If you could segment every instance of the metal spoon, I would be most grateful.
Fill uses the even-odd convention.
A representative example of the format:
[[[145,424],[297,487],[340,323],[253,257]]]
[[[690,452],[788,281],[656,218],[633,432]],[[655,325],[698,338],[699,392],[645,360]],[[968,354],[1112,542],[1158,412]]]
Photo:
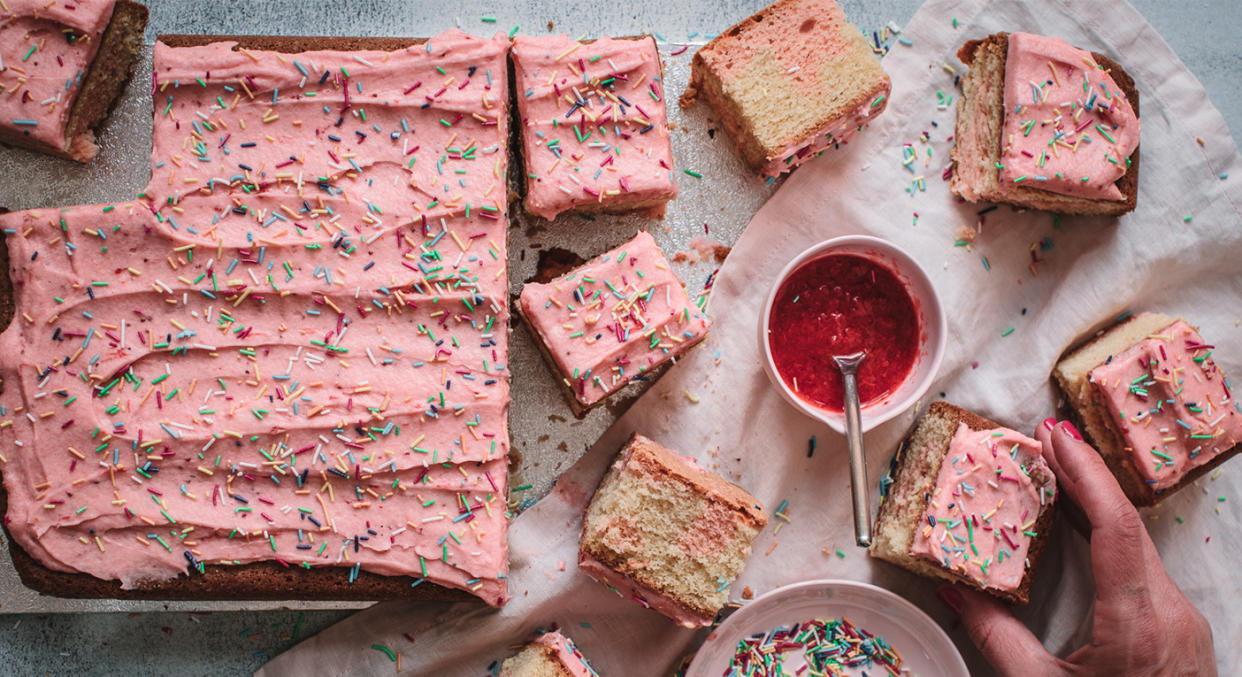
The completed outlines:
[[[839,355],[832,357],[842,373],[844,390],[844,411],[846,419],[855,533],[857,545],[861,547],[869,547],[872,543],[870,510],[868,495],[867,475],[863,450],[860,400],[857,383],[857,371],[861,362],[866,356],[865,350],[847,355]]]

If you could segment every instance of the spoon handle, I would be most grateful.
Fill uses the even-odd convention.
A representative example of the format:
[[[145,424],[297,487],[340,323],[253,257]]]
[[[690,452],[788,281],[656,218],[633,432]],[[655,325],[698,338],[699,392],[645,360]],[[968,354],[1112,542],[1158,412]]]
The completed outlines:
[[[855,533],[857,545],[861,547],[868,547],[872,544],[871,519],[868,492],[868,483],[862,439],[860,403],[856,375],[852,370],[845,370],[843,378],[847,432]]]

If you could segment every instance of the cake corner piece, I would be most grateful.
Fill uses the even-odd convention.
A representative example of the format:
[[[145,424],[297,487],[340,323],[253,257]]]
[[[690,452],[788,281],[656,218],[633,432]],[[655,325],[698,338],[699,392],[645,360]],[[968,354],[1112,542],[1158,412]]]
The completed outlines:
[[[699,344],[707,336],[712,320],[690,300],[683,283],[672,270],[669,261],[648,231],[640,231],[633,239],[546,283],[530,282],[522,287],[516,308],[553,373],[576,417],[581,418],[591,409],[608,400],[638,379],[649,385],[671,364]]]
[[[640,434],[634,434],[618,455],[598,487],[584,514],[579,554],[579,568],[589,576],[684,627],[695,628],[709,625],[728,599],[727,587],[742,571],[754,540],[768,521],[761,504],[745,490]]]
[[[1044,547],[1053,518],[1056,493],[1055,479],[1036,441],[957,406],[935,401],[900,448],[894,480],[880,506],[870,555],[926,577],[967,585],[1016,605],[1027,604],[1032,577]],[[984,471],[970,482],[965,479]]]
[[[662,63],[655,40],[651,35],[578,41],[563,35],[515,38],[510,54],[513,65],[526,192],[523,202],[526,212],[550,221],[563,213],[639,213],[657,220],[664,217],[666,205],[679,194],[673,164]],[[600,153],[601,142],[613,147],[609,152]]]
[[[23,76],[0,102],[0,142],[83,163],[93,160],[99,151],[94,132],[105,120],[128,83],[140,50],[148,16],[147,7],[132,0],[119,0],[75,5],[14,0],[0,4],[0,24],[0,72],[5,64],[21,64]]]
[[[535,639],[521,647],[518,652],[506,659],[500,664],[498,677],[598,677],[598,674],[570,637],[557,630],[538,633]]]

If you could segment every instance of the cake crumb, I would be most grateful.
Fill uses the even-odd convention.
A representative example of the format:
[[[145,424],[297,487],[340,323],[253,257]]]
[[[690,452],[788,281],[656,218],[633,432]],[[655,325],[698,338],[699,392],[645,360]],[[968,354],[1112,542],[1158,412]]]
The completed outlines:
[[[713,259],[718,263],[722,263],[731,252],[731,247],[717,241],[696,237],[689,242],[691,249],[673,254],[672,261],[676,263],[697,263],[701,261],[708,261]]]

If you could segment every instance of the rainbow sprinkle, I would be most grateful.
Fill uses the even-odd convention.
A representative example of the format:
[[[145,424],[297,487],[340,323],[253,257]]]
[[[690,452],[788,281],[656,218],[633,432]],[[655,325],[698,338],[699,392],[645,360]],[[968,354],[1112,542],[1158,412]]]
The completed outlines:
[[[744,677],[795,674],[844,676],[850,673],[846,669],[880,668],[892,675],[901,674],[903,661],[902,655],[884,639],[856,626],[846,618],[817,619],[788,626],[782,626],[765,633],[758,633],[738,642],[734,656],[724,677]]]

